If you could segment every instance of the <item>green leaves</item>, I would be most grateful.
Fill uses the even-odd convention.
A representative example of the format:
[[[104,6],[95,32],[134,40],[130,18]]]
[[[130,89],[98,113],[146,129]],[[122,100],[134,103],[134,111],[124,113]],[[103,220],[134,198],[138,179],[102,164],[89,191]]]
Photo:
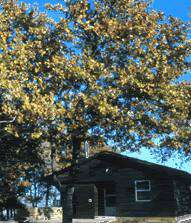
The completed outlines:
[[[94,144],[105,143],[112,139],[113,145],[122,148],[134,146],[163,147],[171,145],[175,148],[188,150],[188,140],[189,130],[184,122],[188,117],[190,109],[190,91],[186,86],[178,84],[176,81],[182,74],[190,69],[190,65],[186,61],[190,54],[191,42],[188,36],[188,25],[177,19],[171,17],[167,18],[161,13],[150,9],[148,1],[120,0],[112,3],[105,0],[100,2],[95,0],[90,5],[88,1],[79,1],[55,6],[47,5],[48,9],[60,13],[62,18],[58,21],[53,21],[46,15],[33,10],[26,10],[26,4],[19,5],[15,2],[11,5],[4,4],[6,11],[2,10],[0,14],[1,21],[0,26],[0,46],[3,50],[0,55],[0,87],[8,91],[12,99],[2,101],[2,112],[12,117],[16,116],[19,124],[23,127],[26,122],[33,131],[23,130],[22,134],[26,137],[40,140],[45,137],[53,142],[58,141],[58,151],[64,142],[70,148],[73,135],[77,135],[82,141],[94,142]],[[157,136],[161,139],[155,143]],[[169,141],[169,134],[173,136]]]

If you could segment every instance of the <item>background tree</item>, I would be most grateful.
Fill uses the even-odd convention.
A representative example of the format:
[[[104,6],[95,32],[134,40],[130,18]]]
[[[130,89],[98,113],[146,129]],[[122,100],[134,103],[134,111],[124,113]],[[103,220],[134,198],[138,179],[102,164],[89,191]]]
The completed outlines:
[[[1,187],[0,194],[0,203],[1,211],[7,210],[7,218],[13,216],[14,210],[25,206],[21,204],[21,199],[25,194],[30,183],[26,176],[28,168],[36,165],[40,162],[33,149],[35,144],[31,142],[29,143],[5,131],[5,126],[4,129],[1,123],[0,143],[1,141],[0,149],[1,153],[0,158],[0,183]],[[31,151],[28,150],[29,146]],[[35,146],[36,149],[36,143]]]
[[[116,1],[100,0],[89,2],[85,0],[68,1],[62,5],[52,6],[48,4],[48,8],[63,14],[62,18],[58,21],[53,21],[44,14],[33,8],[28,10],[25,4],[19,4],[13,1],[1,1],[0,22],[0,50],[0,85],[4,93],[2,111],[11,118],[16,117],[17,125],[9,123],[9,131],[18,136],[30,140],[44,141],[46,138],[51,144],[51,157],[60,154],[63,159],[69,150],[71,170],[70,175],[72,180],[77,173],[78,161],[85,141],[93,148],[103,145],[109,145],[113,149],[138,151],[142,146],[149,148],[164,148],[181,149],[186,153],[191,149],[187,142],[190,135],[190,129],[185,122],[188,118],[190,97],[189,90],[183,85],[178,84],[177,79],[190,68],[187,58],[190,54],[191,45],[188,36],[188,26],[181,21],[172,17],[166,18],[162,13],[151,10],[149,2],[138,0],[120,0]],[[73,183],[69,185],[59,185],[63,200],[64,218],[65,223],[72,222],[72,203]]]

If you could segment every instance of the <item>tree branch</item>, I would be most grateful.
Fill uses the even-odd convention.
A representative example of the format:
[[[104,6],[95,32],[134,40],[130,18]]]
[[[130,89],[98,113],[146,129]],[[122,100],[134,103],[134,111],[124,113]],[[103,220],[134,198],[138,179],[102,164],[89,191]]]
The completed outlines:
[[[6,120],[0,121],[0,124],[5,123],[13,123],[16,119],[16,117],[15,117],[11,120]]]

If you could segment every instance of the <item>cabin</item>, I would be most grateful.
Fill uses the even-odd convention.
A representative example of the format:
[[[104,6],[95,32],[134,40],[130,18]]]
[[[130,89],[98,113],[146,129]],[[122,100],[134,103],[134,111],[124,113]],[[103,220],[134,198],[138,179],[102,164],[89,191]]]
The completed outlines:
[[[121,218],[130,217],[140,217],[145,218],[149,217],[172,218],[184,215],[191,214],[191,175],[187,172],[137,159],[112,152],[101,152],[89,158],[80,160],[78,173],[74,180],[75,188],[73,199],[73,212],[74,218],[82,218],[86,219],[94,218],[98,216],[113,216]],[[56,174],[62,184],[66,184],[72,182],[69,173],[68,175],[70,167],[59,171],[48,177],[49,181],[52,182],[53,175]]]

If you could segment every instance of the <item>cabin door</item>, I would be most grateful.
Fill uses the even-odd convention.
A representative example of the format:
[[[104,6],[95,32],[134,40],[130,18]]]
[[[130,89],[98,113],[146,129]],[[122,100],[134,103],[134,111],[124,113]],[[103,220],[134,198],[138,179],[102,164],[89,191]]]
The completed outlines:
[[[87,185],[79,185],[75,186],[75,189],[73,201],[74,214],[74,218],[94,218],[97,213],[97,190],[94,184],[89,184]]]
[[[104,201],[105,211],[104,215],[107,216],[116,216],[116,194],[115,187],[116,186],[112,185],[111,186],[104,189]]]

